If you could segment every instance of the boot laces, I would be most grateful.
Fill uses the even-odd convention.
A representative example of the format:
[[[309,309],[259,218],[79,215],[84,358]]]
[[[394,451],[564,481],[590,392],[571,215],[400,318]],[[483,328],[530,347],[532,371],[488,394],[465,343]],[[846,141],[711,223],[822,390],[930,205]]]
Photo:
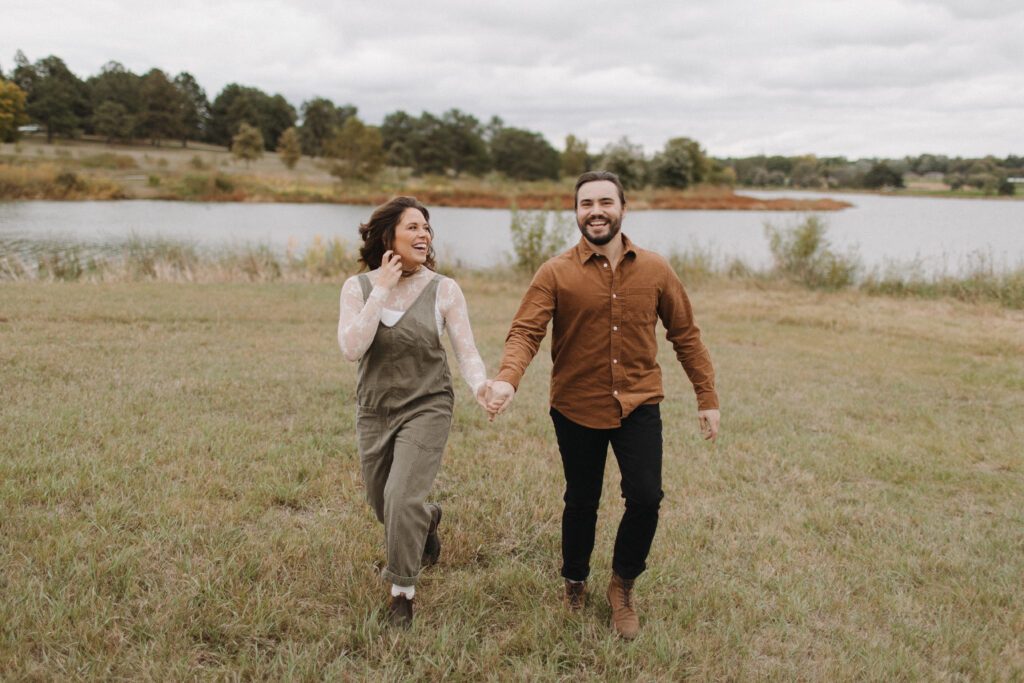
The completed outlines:
[[[621,597],[623,604],[626,608],[632,608],[632,593],[631,588],[624,584],[620,584],[619,589],[620,589]]]

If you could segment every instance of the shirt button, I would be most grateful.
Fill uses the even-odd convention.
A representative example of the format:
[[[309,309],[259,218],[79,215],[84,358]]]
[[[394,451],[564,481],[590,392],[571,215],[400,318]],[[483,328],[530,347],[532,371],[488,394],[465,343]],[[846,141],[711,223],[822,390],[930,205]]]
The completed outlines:
[[[607,268],[608,267],[608,263],[604,263],[603,266],[603,267]]]
[[[615,390],[613,391],[613,395],[617,395],[619,391]]]
[[[617,331],[617,326],[613,326],[613,331]]]
[[[618,363],[619,361],[619,359],[617,358],[612,358],[612,362],[614,363]]]
[[[613,293],[612,297],[613,299],[617,298],[617,295]]]

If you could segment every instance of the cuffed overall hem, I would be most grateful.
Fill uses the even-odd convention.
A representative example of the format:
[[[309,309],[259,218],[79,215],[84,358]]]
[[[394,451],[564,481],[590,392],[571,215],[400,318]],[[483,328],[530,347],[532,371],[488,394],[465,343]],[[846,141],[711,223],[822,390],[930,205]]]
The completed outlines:
[[[415,576],[403,576],[396,574],[386,567],[381,574],[383,580],[389,583],[401,586],[413,586],[417,584],[420,575],[419,571]]]

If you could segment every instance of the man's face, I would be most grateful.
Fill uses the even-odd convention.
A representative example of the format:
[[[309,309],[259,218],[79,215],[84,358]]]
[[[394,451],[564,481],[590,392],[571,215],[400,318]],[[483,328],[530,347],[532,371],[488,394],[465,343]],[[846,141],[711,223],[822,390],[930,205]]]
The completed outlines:
[[[576,214],[578,226],[584,237],[592,244],[599,246],[607,244],[619,233],[622,219],[626,210],[619,197],[617,187],[612,181],[599,180],[586,183],[579,188],[577,196]]]

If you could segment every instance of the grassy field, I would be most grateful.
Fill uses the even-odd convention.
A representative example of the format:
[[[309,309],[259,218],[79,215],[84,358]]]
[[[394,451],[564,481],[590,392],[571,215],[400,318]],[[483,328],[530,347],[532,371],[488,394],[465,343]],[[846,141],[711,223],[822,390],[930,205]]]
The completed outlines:
[[[421,580],[414,630],[395,634],[384,625],[383,534],[363,500],[353,433],[355,366],[344,362],[335,342],[338,283],[0,282],[0,679],[187,679],[752,680],[1019,680],[1024,677],[1024,313],[996,306],[872,297],[857,291],[828,294],[776,285],[711,281],[690,293],[718,372],[724,428],[715,446],[698,440],[693,394],[667,346],[661,350],[667,388],[665,502],[649,570],[637,583],[642,636],[630,644],[609,635],[604,594],[615,524],[621,511],[616,467],[609,464],[592,577],[597,594],[579,619],[561,608],[558,552],[561,471],[546,407],[549,360],[543,353],[530,368],[511,411],[491,425],[460,384],[455,423],[434,496],[444,507],[442,560]],[[481,352],[491,372],[525,280],[466,275],[463,283]]]

